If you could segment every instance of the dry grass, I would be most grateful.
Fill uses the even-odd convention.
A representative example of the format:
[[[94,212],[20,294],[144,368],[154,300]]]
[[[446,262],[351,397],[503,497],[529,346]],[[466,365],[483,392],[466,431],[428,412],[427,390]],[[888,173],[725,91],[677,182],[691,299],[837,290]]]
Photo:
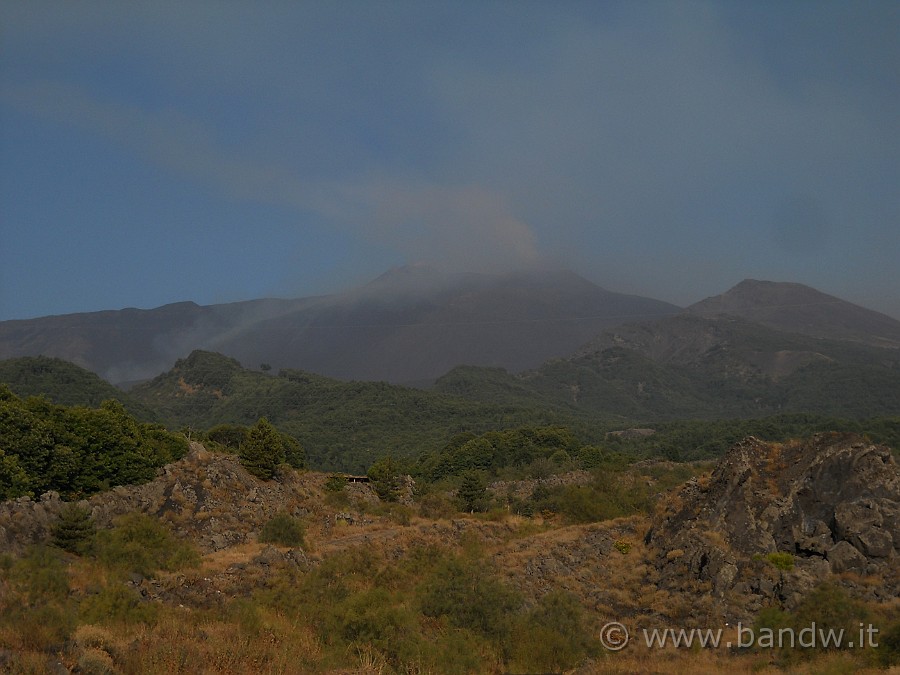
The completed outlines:
[[[586,525],[560,526],[555,522],[509,515],[492,520],[461,516],[448,520],[432,520],[414,516],[404,525],[376,515],[366,524],[336,527],[330,532],[310,526],[306,539],[317,558],[324,559],[358,549],[373,554],[390,567],[416,548],[428,547],[456,553],[477,548],[480,556],[532,601],[555,589],[566,589],[583,601],[590,631],[596,636],[605,621],[632,620],[637,624],[656,616],[697,620],[705,615],[706,626],[720,623],[707,588],[700,584],[681,593],[658,588],[658,573],[643,539],[651,523],[647,517],[633,517]],[[68,669],[79,665],[84,672],[152,673],[206,675],[241,673],[279,674],[310,673],[441,673],[418,663],[390,664],[380,650],[364,643],[337,648],[309,618],[251,599],[230,596],[225,606],[211,609],[183,608],[173,602],[157,604],[159,610],[152,622],[113,621],[78,625],[69,635],[70,650],[57,656]],[[760,652],[733,653],[725,649],[651,649],[634,641],[620,653],[604,652],[574,672],[583,675],[595,673],[730,674],[787,672],[774,663],[775,654]],[[266,546],[251,541],[204,555],[199,569],[157,575],[164,589],[181,579],[223,576],[231,566],[251,563]],[[12,672],[47,673],[49,652],[31,646],[16,626],[0,621],[0,648],[15,652]],[[81,597],[122,581],[90,559],[72,559],[66,571],[72,596]],[[809,662],[791,664],[789,672],[826,675],[858,672],[899,673],[900,669],[887,670],[867,669],[860,655],[852,654],[825,654]],[[503,672],[503,665],[486,653],[482,672]],[[245,572],[248,588],[257,582],[258,566]],[[444,629],[430,618],[420,629],[437,633]],[[676,549],[668,553],[673,560],[684,554]],[[854,581],[863,584],[875,582],[858,576]],[[5,589],[0,585],[0,610]],[[900,611],[899,601],[890,611]]]

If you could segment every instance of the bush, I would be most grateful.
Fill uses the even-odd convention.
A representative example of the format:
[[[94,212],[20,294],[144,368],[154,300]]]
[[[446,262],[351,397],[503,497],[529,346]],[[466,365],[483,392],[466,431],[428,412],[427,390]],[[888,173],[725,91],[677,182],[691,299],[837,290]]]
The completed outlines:
[[[428,616],[445,618],[453,627],[468,629],[489,639],[500,642],[508,636],[511,626],[510,617],[521,604],[521,599],[518,594],[490,575],[478,561],[458,557],[449,559],[437,566],[422,589],[421,602],[422,613]]]
[[[512,670],[527,672],[559,672],[576,667],[591,652],[593,641],[585,625],[583,608],[574,595],[561,591],[554,591],[541,598],[535,607],[518,621],[510,640]]]
[[[422,517],[435,520],[451,518],[455,516],[457,512],[449,498],[437,493],[430,493],[420,496],[418,500],[419,511]]]
[[[198,565],[201,557],[190,543],[180,541],[159,521],[149,516],[133,512],[118,519],[113,529],[99,531],[96,536],[95,556],[110,569],[122,572],[136,572],[146,576],[151,576],[160,569],[170,571]]]
[[[625,540],[620,539],[615,542],[613,546],[618,552],[624,555],[628,554],[632,548],[632,544]]]
[[[89,648],[80,655],[78,661],[78,666],[79,672],[89,675],[113,675],[118,672],[110,655],[101,649]]]
[[[144,601],[137,590],[119,583],[114,583],[100,591],[84,598],[79,608],[79,613],[82,620],[92,624],[108,624],[112,622],[120,622],[128,624],[151,624],[155,622],[159,609],[157,604]]]
[[[878,638],[878,659],[881,665],[888,667],[900,664],[900,620],[895,620],[893,623],[888,625],[881,633]]]
[[[36,606],[47,602],[65,600],[69,592],[69,582],[62,556],[58,550],[44,546],[36,546],[31,548],[24,557],[12,564],[10,571],[10,576],[27,594],[29,606]]]
[[[777,569],[784,571],[789,571],[793,569],[794,565],[794,558],[792,554],[785,552],[773,552],[766,555],[766,560]]]
[[[338,474],[331,474],[326,480],[324,484],[324,491],[335,493],[341,492],[346,488],[348,481],[345,476]]]
[[[271,543],[282,546],[291,547],[300,547],[304,546],[305,528],[301,521],[284,512],[275,516],[264,525],[259,534],[259,541],[265,543]]]
[[[75,625],[74,612],[68,602],[70,589],[67,570],[59,550],[44,546],[37,546],[30,549],[20,560],[4,559],[0,568],[0,635],[17,635],[26,649],[43,650],[65,642]]]

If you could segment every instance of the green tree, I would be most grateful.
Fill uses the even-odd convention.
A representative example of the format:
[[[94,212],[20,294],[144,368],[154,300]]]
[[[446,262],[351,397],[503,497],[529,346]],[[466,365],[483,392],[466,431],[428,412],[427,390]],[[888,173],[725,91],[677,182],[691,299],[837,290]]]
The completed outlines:
[[[248,429],[243,426],[231,424],[219,424],[209,429],[205,435],[207,440],[221,446],[227,450],[233,452],[238,452],[246,439]]]
[[[252,474],[264,480],[272,480],[278,466],[285,462],[285,452],[281,437],[275,428],[263,417],[249,430],[246,442],[241,446],[239,457],[241,464]]]
[[[388,455],[375,462],[370,468],[367,474],[376,493],[382,501],[397,501],[399,495],[401,472],[399,464],[392,456]]]
[[[85,508],[73,503],[69,503],[64,506],[59,515],[59,519],[53,526],[51,531],[53,544],[64,550],[81,555],[90,550],[96,530],[89,511]]]
[[[462,480],[456,496],[462,511],[479,512],[487,510],[488,501],[487,496],[486,482],[481,472],[475,471],[468,471],[463,474]]]
[[[281,433],[279,434],[282,444],[286,463],[295,469],[306,469],[306,455],[304,450],[298,440],[289,434]]]
[[[26,495],[29,491],[30,482],[25,471],[21,466],[16,456],[12,455],[6,455],[1,447],[0,449],[0,500],[4,500]]]

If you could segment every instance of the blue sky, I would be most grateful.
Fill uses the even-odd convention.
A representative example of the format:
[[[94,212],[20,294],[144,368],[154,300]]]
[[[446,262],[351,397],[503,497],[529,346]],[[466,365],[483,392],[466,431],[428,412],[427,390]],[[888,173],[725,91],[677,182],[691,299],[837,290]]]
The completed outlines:
[[[271,296],[298,296],[328,292],[366,281],[394,265],[421,261],[454,269],[494,271],[547,262],[571,268],[608,288],[686,304],[723,291],[745,278],[797,281],[900,317],[900,109],[900,2],[689,2],[466,1],[362,2],[216,1],[56,2],[0,0],[0,320],[193,300],[203,304]]]

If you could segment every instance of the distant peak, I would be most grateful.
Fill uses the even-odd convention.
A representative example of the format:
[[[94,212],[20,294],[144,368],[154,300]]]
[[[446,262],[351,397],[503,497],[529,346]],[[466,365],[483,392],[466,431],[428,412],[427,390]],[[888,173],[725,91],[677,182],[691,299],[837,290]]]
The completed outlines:
[[[781,282],[752,279],[744,279],[724,293],[709,297],[692,305],[689,309],[693,311],[702,311],[744,308],[775,305],[787,302],[838,301],[838,299],[809,286],[794,282]]]
[[[369,285],[393,281],[399,279],[408,279],[412,277],[432,276],[437,274],[437,270],[426,263],[411,263],[392,267],[369,283]]]
[[[785,291],[794,290],[803,290],[820,292],[813,288],[796,282],[781,282],[766,280],[748,279],[750,278],[741,281],[726,292],[726,294],[737,292],[743,292],[757,290],[781,290]]]

